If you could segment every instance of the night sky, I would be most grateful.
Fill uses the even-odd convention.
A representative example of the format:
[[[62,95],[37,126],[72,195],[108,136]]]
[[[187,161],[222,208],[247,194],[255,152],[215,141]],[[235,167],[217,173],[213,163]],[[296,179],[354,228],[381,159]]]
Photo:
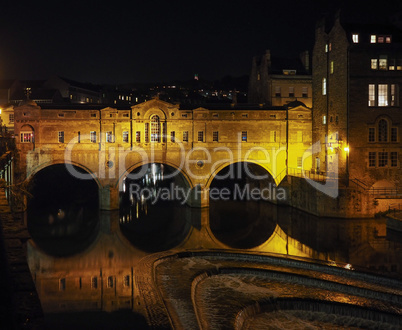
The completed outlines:
[[[222,78],[227,75],[238,76],[249,74],[252,56],[263,54],[267,48],[275,55],[296,55],[301,51],[312,48],[316,21],[322,14],[333,11],[341,3],[354,4],[353,9],[359,12],[361,18],[369,10],[393,12],[398,1],[380,1],[383,6],[374,8],[358,7],[371,1],[333,1],[317,0],[295,1],[225,1],[85,1],[5,1],[0,22],[0,78],[43,79],[55,74],[79,81],[97,83],[121,83],[184,80],[191,79],[197,72],[201,78],[210,80]]]

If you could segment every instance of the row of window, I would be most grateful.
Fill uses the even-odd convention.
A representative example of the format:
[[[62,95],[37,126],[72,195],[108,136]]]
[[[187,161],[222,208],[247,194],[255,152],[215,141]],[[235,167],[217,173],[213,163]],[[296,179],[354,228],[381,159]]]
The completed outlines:
[[[113,288],[115,285],[115,277],[113,276],[108,276],[107,279],[107,288]],[[96,276],[91,278],[91,288],[93,289],[97,289],[99,284],[98,277],[97,278]],[[60,280],[59,278],[59,290],[61,291],[65,291],[66,287],[66,280],[65,278],[61,278]],[[130,275],[125,275],[123,278],[123,286],[128,288],[129,286],[130,288]],[[79,278],[79,284],[80,290],[82,287],[82,280],[83,279]]]
[[[397,106],[397,85],[393,84],[369,84],[368,89],[368,106],[377,106],[381,107],[390,106]]]
[[[29,143],[33,142],[33,137],[34,137],[32,132],[20,132],[20,143]],[[105,134],[107,143],[115,143],[115,137],[112,131],[107,131]],[[161,135],[155,131],[151,133],[151,142],[161,142]],[[90,131],[90,143],[97,143],[97,131]],[[65,143],[65,135],[64,131],[58,131],[58,143]],[[129,142],[129,131],[124,131],[122,135],[122,140],[125,144]],[[197,142],[204,142],[204,131],[197,131]],[[277,131],[270,131],[270,142],[277,142]],[[241,131],[241,141],[247,142],[248,136],[247,131]],[[182,142],[189,142],[189,131],[183,131],[183,138]],[[213,131],[213,142],[219,142],[219,131]],[[171,130],[170,135],[170,142],[176,142],[176,132]],[[141,131],[136,131],[136,135],[135,139],[137,143],[141,143]],[[298,130],[297,135],[297,141],[302,140],[302,132]],[[146,129],[145,132],[145,141],[143,142],[149,143],[149,135]],[[82,142],[81,141],[81,134],[82,133],[78,132],[78,143]],[[167,142],[167,136],[163,134],[163,142]]]
[[[286,95],[282,95],[282,93],[281,86],[275,86],[275,97],[281,97]],[[288,97],[295,97],[295,88],[293,87],[288,87]],[[302,92],[301,97],[303,98],[307,98],[308,96],[308,87],[302,87]]]
[[[398,96],[397,98],[398,90],[398,85],[394,84],[368,84],[368,106],[372,107],[376,106],[380,107],[397,106],[398,104]],[[323,77],[322,82],[322,95],[327,95],[327,79]]]
[[[370,37],[370,43],[374,44],[377,43],[391,43],[392,39],[392,36],[390,35],[381,35],[371,34]],[[357,33],[353,33],[352,35],[352,39],[353,43],[359,43],[359,34]]]
[[[398,142],[398,128],[396,127],[389,127],[388,123],[385,119],[381,119],[378,123],[377,127],[369,127],[368,136],[368,141],[371,142]]]
[[[397,167],[398,165],[398,152],[369,152],[368,159],[368,166],[371,167]]]
[[[401,71],[402,69],[402,59],[388,59],[388,55],[380,55],[379,58],[372,58],[371,61],[371,69],[374,70],[386,70],[395,71],[393,70]]]

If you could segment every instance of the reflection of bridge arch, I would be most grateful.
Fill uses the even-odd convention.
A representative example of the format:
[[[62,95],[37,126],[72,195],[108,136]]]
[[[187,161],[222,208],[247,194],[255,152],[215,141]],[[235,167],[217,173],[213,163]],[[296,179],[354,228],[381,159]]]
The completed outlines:
[[[86,171],[88,175],[90,175],[86,178],[89,179],[89,176],[95,181],[98,187],[99,188],[103,187],[99,179],[89,168],[84,165],[80,164],[81,163],[70,161],[72,162],[68,162],[61,160],[54,160],[48,162],[42,163],[38,166],[32,169],[32,170],[27,176],[27,181],[31,181],[38,172],[54,165],[58,165],[62,164],[75,166]],[[66,170],[68,171],[69,170],[66,165]]]
[[[253,160],[248,160],[246,161],[234,161],[220,164],[220,166],[216,167],[209,177],[207,181],[206,180],[205,188],[210,188],[211,184],[219,172],[220,172],[229,166],[231,166],[237,164],[245,164],[249,163],[257,165],[261,168],[266,171],[269,176],[264,179],[270,179],[270,178],[278,185],[279,183],[273,176],[270,169],[267,168],[263,166],[260,162]]]

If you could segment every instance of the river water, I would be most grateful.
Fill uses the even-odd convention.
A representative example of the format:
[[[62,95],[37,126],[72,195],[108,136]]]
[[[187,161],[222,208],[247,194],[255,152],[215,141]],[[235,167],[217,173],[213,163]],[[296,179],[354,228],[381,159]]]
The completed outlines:
[[[183,179],[164,180],[160,173],[169,174],[168,169],[152,168],[141,179],[125,180],[126,187],[121,193],[121,206],[119,211],[98,211],[96,188],[93,183],[76,184],[56,171],[53,178],[52,173],[37,177],[38,188],[32,188],[34,197],[30,202],[27,215],[27,224],[32,237],[28,251],[28,261],[45,313],[49,328],[67,329],[72,326],[84,329],[90,326],[124,328],[130,323],[145,327],[145,320],[139,313],[133,312],[135,301],[132,283],[137,265],[144,256],[173,249],[177,251],[195,249],[249,251],[266,254],[275,253],[302,258],[311,258],[324,261],[331,265],[394,277],[402,278],[402,234],[388,230],[385,218],[360,219],[337,219],[316,217],[289,207],[279,206],[266,201],[211,200],[209,209],[190,208],[178,200],[155,200],[156,188],[168,187],[173,183],[185,188]],[[129,193],[132,183],[147,189],[136,195]],[[42,179],[46,181],[45,190]],[[53,192],[49,198],[49,191]]]

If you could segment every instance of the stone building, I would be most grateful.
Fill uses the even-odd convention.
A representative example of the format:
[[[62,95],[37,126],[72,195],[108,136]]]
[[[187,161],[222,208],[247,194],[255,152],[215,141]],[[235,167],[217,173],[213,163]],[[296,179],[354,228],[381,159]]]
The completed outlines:
[[[317,23],[313,59],[313,144],[317,141],[313,166],[317,172],[327,171],[332,172],[338,170],[345,183],[353,182],[365,188],[394,188],[400,185],[401,171],[400,165],[401,145],[401,124],[402,120],[400,87],[402,83],[402,38],[401,31],[390,25],[369,24],[365,25],[344,22],[339,12],[330,27],[323,21]]]
[[[303,102],[306,106],[311,108],[312,104],[312,96],[311,69],[309,52],[307,51],[301,53],[299,58],[293,59],[271,57],[271,53],[268,49],[264,55],[254,57],[252,63],[252,67],[249,80],[248,99],[249,103],[265,104],[269,106],[283,106],[290,102],[297,101]]]
[[[236,162],[253,162],[266,169],[278,185],[285,175],[287,168],[311,170],[311,157],[306,157],[305,152],[311,147],[311,110],[298,101],[288,107],[264,107],[244,108],[229,105],[225,108],[215,109],[198,108],[193,110],[185,108],[156,99],[148,101],[131,107],[117,108],[82,105],[56,107],[52,105],[38,105],[32,101],[15,108],[15,131],[17,139],[17,147],[20,152],[20,166],[19,171],[24,179],[35,175],[36,171],[51,165],[68,161],[89,171],[98,182],[101,198],[117,193],[117,187],[124,174],[145,163],[153,162],[166,164],[180,170],[187,179],[191,190],[198,185],[207,189],[215,175],[224,167]],[[118,208],[117,195],[111,201],[100,202],[103,208]],[[70,149],[70,159],[66,161],[66,150]]]

